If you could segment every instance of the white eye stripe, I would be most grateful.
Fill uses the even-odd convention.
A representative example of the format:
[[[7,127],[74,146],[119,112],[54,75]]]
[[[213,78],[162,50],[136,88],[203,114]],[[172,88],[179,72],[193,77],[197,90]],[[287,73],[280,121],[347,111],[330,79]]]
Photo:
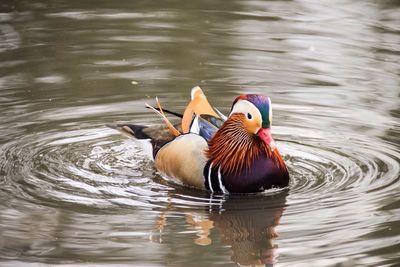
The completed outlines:
[[[250,102],[246,100],[238,100],[238,102],[234,105],[232,110],[229,116],[230,116],[235,113],[241,113],[245,115],[247,118],[247,114],[249,114],[251,115],[251,119],[257,119],[261,124],[262,122],[262,117],[260,112],[256,106]]]

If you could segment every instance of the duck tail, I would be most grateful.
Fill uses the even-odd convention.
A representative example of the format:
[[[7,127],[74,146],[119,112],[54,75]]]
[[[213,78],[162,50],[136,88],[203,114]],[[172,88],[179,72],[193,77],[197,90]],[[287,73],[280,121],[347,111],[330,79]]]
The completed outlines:
[[[130,124],[106,124],[107,127],[117,130],[124,135],[130,138],[141,139],[151,139],[151,137],[146,134],[143,130],[147,128],[147,126],[138,125]]]

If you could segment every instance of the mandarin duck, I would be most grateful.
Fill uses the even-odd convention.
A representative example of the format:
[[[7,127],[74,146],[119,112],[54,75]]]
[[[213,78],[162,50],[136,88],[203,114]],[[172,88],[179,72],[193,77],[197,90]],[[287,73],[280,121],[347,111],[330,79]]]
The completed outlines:
[[[197,86],[192,89],[190,102],[182,115],[162,108],[157,98],[157,107],[146,105],[161,117],[167,126],[162,129],[158,127],[126,124],[107,125],[110,127],[138,140],[144,150],[154,161],[156,169],[164,175],[184,185],[201,189],[208,190],[213,193],[254,193],[273,188],[282,188],[288,186],[289,176],[287,168],[277,148],[271,133],[272,113],[271,101],[267,96],[255,94],[246,94],[238,96],[234,101],[228,118],[210,105],[201,88]],[[174,126],[164,114],[169,113],[182,118],[180,125]]]

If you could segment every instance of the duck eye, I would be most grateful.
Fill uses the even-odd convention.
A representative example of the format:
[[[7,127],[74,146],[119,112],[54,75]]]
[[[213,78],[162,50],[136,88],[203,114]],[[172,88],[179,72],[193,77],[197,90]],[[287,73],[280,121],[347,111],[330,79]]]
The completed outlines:
[[[247,113],[247,117],[250,121],[252,119],[252,115],[249,113]]]

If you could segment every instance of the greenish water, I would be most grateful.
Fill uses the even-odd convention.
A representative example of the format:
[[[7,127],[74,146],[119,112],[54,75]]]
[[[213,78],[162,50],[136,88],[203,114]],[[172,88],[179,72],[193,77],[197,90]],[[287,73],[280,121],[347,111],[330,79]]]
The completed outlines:
[[[400,108],[400,1],[206,1],[59,1],[2,1],[0,8],[0,266],[245,266],[398,266],[400,259]],[[214,106],[227,113],[234,98],[239,94],[250,92],[267,94],[272,99],[274,112],[273,133],[292,177],[289,189],[250,196],[213,196],[169,183],[159,175],[134,142],[105,127],[105,123],[130,121],[139,124],[158,124],[162,122],[143,106],[156,96],[171,110],[182,111],[190,96],[190,89],[196,85],[201,86]]]

